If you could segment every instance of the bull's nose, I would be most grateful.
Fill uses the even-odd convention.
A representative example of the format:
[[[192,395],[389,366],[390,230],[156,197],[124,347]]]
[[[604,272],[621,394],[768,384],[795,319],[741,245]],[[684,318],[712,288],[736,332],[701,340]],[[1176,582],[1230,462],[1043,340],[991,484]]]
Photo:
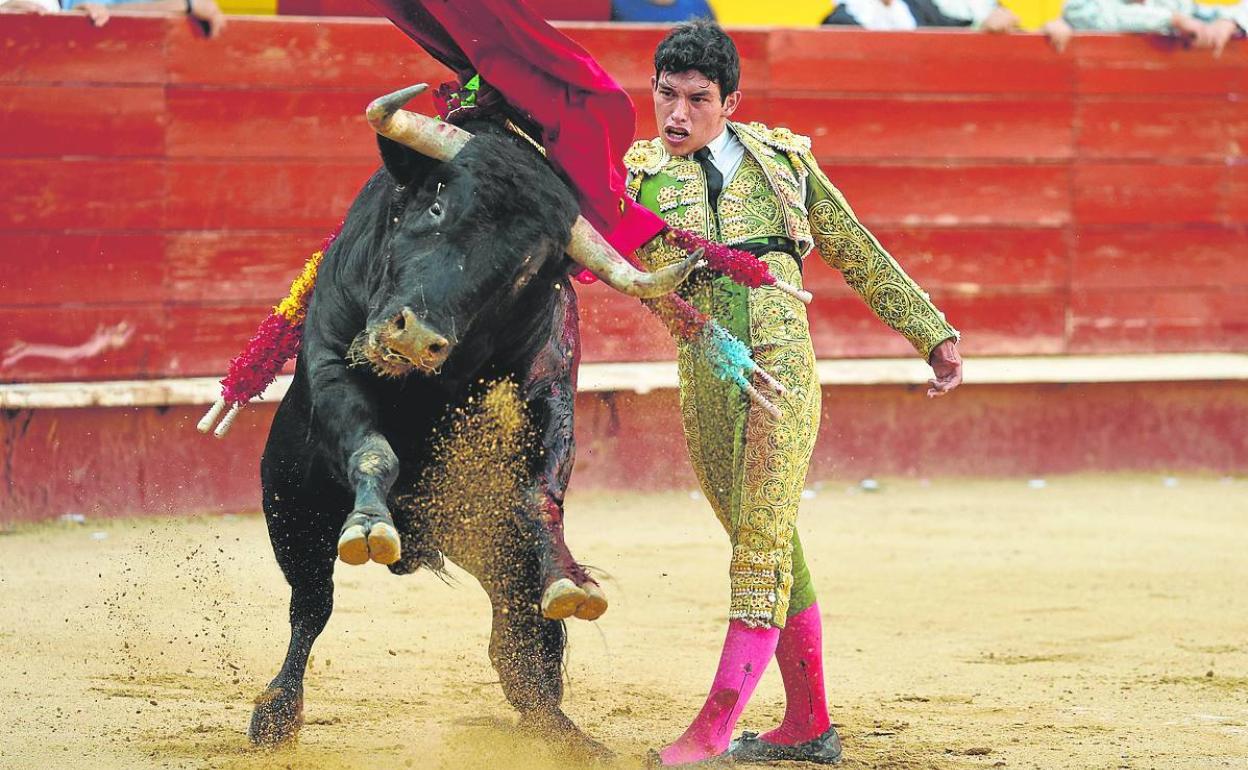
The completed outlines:
[[[392,332],[386,336],[386,343],[392,349],[424,367],[435,368],[441,365],[449,354],[451,345],[446,338],[422,322],[409,307],[405,307],[392,321]]]

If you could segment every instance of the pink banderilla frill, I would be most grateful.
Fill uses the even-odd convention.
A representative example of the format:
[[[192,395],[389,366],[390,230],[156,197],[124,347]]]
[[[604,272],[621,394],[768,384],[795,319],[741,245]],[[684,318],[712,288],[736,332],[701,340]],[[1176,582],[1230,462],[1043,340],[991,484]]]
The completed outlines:
[[[770,285],[795,297],[807,305],[814,299],[812,294],[774,276],[765,262],[750,253],[708,240],[686,230],[670,227],[661,235],[669,243],[688,253],[702,249],[709,268],[728,277],[736,283],[751,288]]]
[[[207,434],[217,423],[214,435],[219,438],[226,435],[244,405],[260,395],[277,378],[286,362],[295,357],[300,349],[303,326],[321,260],[341,228],[341,224],[305,264],[300,274],[294,281],[288,294],[261,323],[243,351],[230,361],[226,376],[221,381],[221,395],[197,425],[198,430]],[[229,410],[218,425],[217,421],[228,406]]]

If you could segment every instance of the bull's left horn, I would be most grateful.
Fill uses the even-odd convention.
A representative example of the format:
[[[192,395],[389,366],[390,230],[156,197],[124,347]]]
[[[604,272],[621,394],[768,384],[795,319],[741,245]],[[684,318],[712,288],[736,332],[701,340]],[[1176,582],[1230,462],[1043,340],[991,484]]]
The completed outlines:
[[[375,99],[366,109],[366,117],[377,133],[436,160],[447,161],[453,158],[471,138],[472,134],[448,123],[402,109],[413,98],[427,90],[427,84],[418,84]]]
[[[626,261],[583,216],[578,218],[572,229],[572,237],[567,250],[568,255],[576,262],[589,270],[611,287],[625,294],[643,299],[658,297],[669,293],[676,289],[702,261],[701,249],[684,260],[653,272],[640,271]]]

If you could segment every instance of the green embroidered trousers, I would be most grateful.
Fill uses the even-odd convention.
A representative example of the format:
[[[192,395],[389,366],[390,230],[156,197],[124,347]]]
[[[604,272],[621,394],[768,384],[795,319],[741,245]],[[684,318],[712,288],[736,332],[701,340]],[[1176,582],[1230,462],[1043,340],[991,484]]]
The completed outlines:
[[[736,384],[719,379],[694,350],[682,344],[678,357],[682,419],[692,463],[703,490],[732,543],[730,617],[755,626],[784,626],[786,618],[814,604],[815,595],[795,526],[802,492],[819,425],[821,397],[805,306],[797,299],[771,287],[749,290],[722,277],[701,283],[684,292],[689,301],[748,344],[756,362],[782,383],[788,393],[777,396],[756,380],[757,385],[782,412],[779,420],[754,404]],[[793,256],[774,251],[763,256],[775,276],[801,287],[801,275]]]

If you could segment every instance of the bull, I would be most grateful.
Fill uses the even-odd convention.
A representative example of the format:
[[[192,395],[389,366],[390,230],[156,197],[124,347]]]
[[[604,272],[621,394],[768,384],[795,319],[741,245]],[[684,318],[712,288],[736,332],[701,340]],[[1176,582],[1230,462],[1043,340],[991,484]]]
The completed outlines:
[[[263,508],[275,557],[290,587],[290,640],[284,663],[254,707],[248,735],[256,744],[282,742],[302,725],[304,675],[311,648],[332,614],[335,561],[385,563],[397,574],[440,564],[443,555],[475,576],[489,596],[493,614],[489,653],[506,698],[520,712],[522,724],[590,751],[601,749],[561,711],[564,616],[595,617],[606,603],[562,542],[562,502],[574,458],[573,399],[579,350],[576,298],[568,275],[583,267],[630,296],[651,297],[670,292],[696,267],[697,255],[662,272],[644,273],[633,268],[580,217],[574,195],[530,139],[501,117],[468,122],[462,129],[401,109],[422,85],[377,99],[366,114],[379,135],[382,165],[361,190],[320,268],[292,384],[276,412],[261,462]]]

